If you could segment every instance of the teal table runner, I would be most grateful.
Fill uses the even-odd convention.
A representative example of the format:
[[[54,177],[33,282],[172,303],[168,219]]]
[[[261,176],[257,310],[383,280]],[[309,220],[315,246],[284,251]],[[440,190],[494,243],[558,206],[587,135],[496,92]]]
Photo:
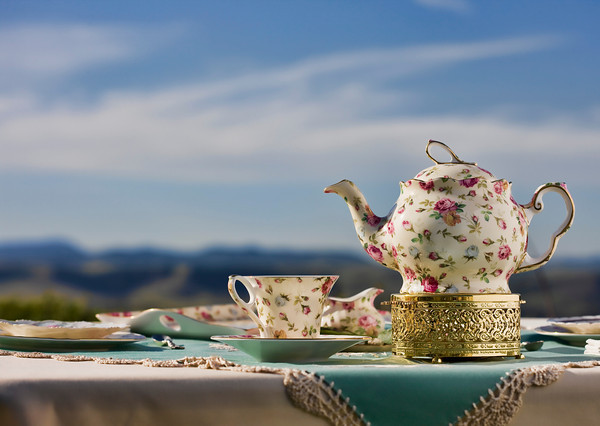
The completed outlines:
[[[154,361],[173,360],[189,357],[220,357],[240,365],[249,366],[264,366],[281,369],[287,368],[308,371],[322,377],[336,390],[341,390],[343,399],[349,398],[349,404],[356,407],[357,412],[364,415],[364,420],[375,426],[382,425],[415,424],[432,425],[453,423],[492,389],[509,373],[515,370],[538,365],[596,360],[600,357],[584,355],[583,348],[565,345],[544,337],[546,341],[542,350],[534,352],[524,352],[526,358],[521,360],[504,358],[474,361],[467,358],[449,363],[437,364],[410,361],[387,352],[381,353],[340,353],[323,362],[306,364],[260,363],[241,351],[232,350],[216,342],[185,339],[177,339],[177,343],[186,345],[184,350],[173,350],[158,346],[149,339],[116,350],[105,352],[89,351],[69,352],[69,355],[126,360],[139,360],[150,359]],[[541,338],[534,333],[523,331],[523,340]]]
[[[461,361],[444,364],[417,364],[394,369],[371,367],[348,369],[321,366],[312,370],[321,375],[343,392],[372,425],[396,425],[401,424],[438,425],[455,423],[474,403],[479,402],[481,396],[486,397],[489,389],[493,389],[511,371],[537,365],[555,363],[580,362],[595,358],[583,355],[583,348],[569,347],[556,342],[546,342],[542,351],[524,353],[526,358],[522,360],[505,358],[495,361]],[[396,357],[390,357],[389,361],[390,365]]]

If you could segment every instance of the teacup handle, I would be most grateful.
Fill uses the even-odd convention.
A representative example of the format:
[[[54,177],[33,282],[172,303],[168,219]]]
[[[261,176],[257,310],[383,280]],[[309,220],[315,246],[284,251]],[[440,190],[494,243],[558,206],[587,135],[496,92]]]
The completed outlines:
[[[228,283],[228,290],[235,303],[239,305],[244,312],[256,323],[259,329],[261,336],[266,337],[272,337],[270,327],[265,327],[253,310],[256,298],[256,285],[243,276],[235,275],[230,275]],[[246,289],[250,297],[248,302],[246,302],[238,295],[235,284],[238,280]]]
[[[551,241],[551,245],[544,254],[533,259],[527,252],[520,266],[516,269],[515,273],[536,269],[548,262],[554,253],[559,239],[568,231],[573,222],[575,209],[572,197],[568,191],[565,183],[548,183],[541,186],[536,190],[530,203],[522,206],[526,215],[531,220],[535,214],[540,213],[543,209],[542,197],[545,192],[554,192],[559,194],[564,200],[567,212],[567,216],[559,228],[553,235]]]

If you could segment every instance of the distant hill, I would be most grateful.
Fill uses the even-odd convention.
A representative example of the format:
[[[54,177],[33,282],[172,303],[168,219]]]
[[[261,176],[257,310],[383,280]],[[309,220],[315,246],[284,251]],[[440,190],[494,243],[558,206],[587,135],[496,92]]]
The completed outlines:
[[[384,268],[376,268],[376,273],[370,272],[373,268],[368,259],[345,252],[323,252],[284,250],[270,250],[257,247],[242,247],[236,248],[216,247],[187,252],[145,247],[88,252],[71,243],[63,241],[45,241],[38,243],[33,242],[0,244],[0,296],[29,297],[49,289],[69,297],[85,299],[87,303],[100,309],[129,309],[162,306],[162,307],[188,305],[203,303],[227,303],[231,300],[226,288],[228,276],[232,274],[250,275],[271,274],[293,275],[300,274],[336,274],[342,270],[346,272],[335,290],[342,296],[350,295],[372,285],[381,286],[384,281],[396,281],[398,290],[402,281],[399,275]]]
[[[20,241],[0,243],[0,263],[25,263],[46,262],[62,264],[63,263],[71,263],[84,261],[88,257],[87,253],[69,242],[60,240],[49,240],[45,241]]]
[[[230,274],[255,275],[335,274],[341,276],[331,293],[341,297],[349,296],[369,287],[381,287],[386,291],[377,301],[389,300],[389,295],[398,292],[402,284],[402,277],[396,272],[380,266],[365,255],[341,251],[274,250],[257,247],[214,247],[188,252],[149,247],[104,250],[99,252],[87,251],[66,240],[37,241],[0,243],[0,297],[29,298],[49,290],[66,298],[82,300],[95,310],[138,309],[153,307],[168,307],[231,302],[226,286]],[[588,259],[554,259],[547,265],[537,270],[513,276],[510,283],[512,292],[520,293],[527,303],[522,308],[523,314],[530,316],[556,316],[600,314],[600,257]]]
[[[255,246],[229,247],[212,247],[195,251],[181,251],[152,247],[112,248],[97,252],[89,252],[66,240],[46,240],[44,241],[21,241],[0,243],[0,264],[40,264],[71,265],[94,261],[104,261],[114,265],[133,266],[140,265],[169,266],[183,262],[196,265],[258,265],[278,263],[302,263],[328,259],[337,262],[364,262],[366,258],[362,258],[350,252],[338,251],[316,251],[281,249],[267,249]]]

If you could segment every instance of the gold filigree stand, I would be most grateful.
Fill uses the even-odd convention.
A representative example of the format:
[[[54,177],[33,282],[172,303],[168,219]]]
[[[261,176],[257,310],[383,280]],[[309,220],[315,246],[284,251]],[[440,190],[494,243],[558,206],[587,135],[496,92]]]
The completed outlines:
[[[392,294],[391,300],[393,347],[394,354],[410,358],[424,357],[431,358],[433,362],[441,362],[443,358],[468,357],[511,357],[522,358],[520,350],[520,324],[521,302],[519,294]]]

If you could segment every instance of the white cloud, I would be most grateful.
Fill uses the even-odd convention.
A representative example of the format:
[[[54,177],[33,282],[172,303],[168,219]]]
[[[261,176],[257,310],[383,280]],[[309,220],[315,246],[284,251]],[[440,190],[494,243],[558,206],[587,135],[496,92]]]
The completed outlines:
[[[19,83],[30,83],[35,80],[59,77],[63,78],[93,66],[120,61],[126,61],[135,58],[148,51],[149,47],[171,39],[176,36],[179,30],[173,26],[147,28],[139,27],[135,28],[115,25],[89,25],[65,23],[61,24],[32,24],[9,25],[0,28],[0,78],[13,86]]]
[[[41,103],[32,95],[0,98],[0,111],[12,111],[7,115],[0,115],[0,167],[6,170],[49,170],[192,181],[223,181],[329,179],[333,176],[346,176],[350,169],[368,175],[384,169],[398,177],[397,168],[410,166],[413,159],[425,165],[423,150],[426,138],[437,138],[450,142],[465,160],[491,158],[502,152],[504,158],[516,158],[519,165],[519,153],[530,155],[558,151],[567,139],[582,154],[598,155],[599,128],[561,120],[534,124],[517,123],[492,115],[466,117],[457,115],[409,117],[401,113],[402,105],[414,100],[414,94],[384,87],[386,79],[471,61],[519,54],[551,48],[562,40],[554,37],[540,36],[457,44],[431,45],[393,49],[383,49],[344,53],[309,59],[286,67],[265,70],[232,78],[146,92],[108,92],[93,105],[82,106],[63,99],[54,104]],[[61,71],[78,68],[101,57],[83,57],[61,60]],[[119,57],[122,51],[106,49],[103,59]]]

